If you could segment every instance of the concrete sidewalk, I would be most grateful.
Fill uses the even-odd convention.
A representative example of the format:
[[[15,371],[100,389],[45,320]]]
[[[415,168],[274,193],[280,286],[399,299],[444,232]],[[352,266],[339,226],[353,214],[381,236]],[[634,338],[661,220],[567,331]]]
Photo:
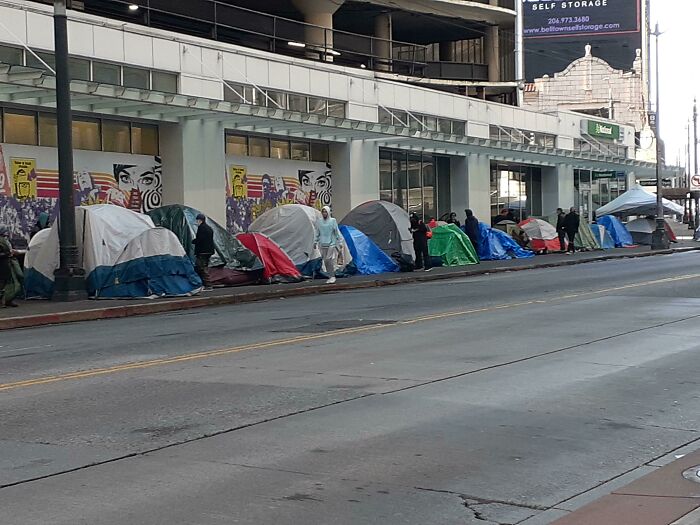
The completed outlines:
[[[359,276],[341,279],[335,285],[329,285],[320,280],[291,284],[269,285],[257,285],[229,288],[219,288],[195,297],[179,298],[124,300],[89,300],[66,303],[46,301],[18,301],[21,307],[0,309],[0,330],[38,326],[42,325],[143,315],[210,306],[245,303],[273,299],[394,285],[398,284],[433,281],[502,272],[566,266],[591,262],[677,253],[700,250],[700,244],[691,241],[674,244],[670,250],[653,251],[647,246],[595,252],[584,252],[573,254],[552,254],[533,258],[502,261],[486,261],[476,265],[464,267],[434,268],[431,272],[396,273],[368,276]]]

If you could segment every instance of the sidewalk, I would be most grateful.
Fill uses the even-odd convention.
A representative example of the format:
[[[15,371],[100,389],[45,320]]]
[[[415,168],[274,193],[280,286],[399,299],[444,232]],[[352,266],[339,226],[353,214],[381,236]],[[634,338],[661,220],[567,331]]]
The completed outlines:
[[[700,243],[684,241],[673,245],[670,250],[652,252],[648,246],[572,254],[552,254],[533,258],[504,261],[487,261],[476,265],[464,267],[436,268],[430,272],[396,273],[370,276],[359,276],[341,279],[335,285],[326,285],[324,280],[309,281],[293,284],[269,285],[258,285],[229,288],[219,288],[195,297],[179,298],[124,300],[89,300],[66,303],[46,301],[18,301],[21,307],[0,309],[0,330],[38,326],[52,324],[143,315],[210,306],[245,303],[271,299],[368,288],[406,283],[433,281],[494,273],[556,267],[599,261],[686,252],[700,250]]]

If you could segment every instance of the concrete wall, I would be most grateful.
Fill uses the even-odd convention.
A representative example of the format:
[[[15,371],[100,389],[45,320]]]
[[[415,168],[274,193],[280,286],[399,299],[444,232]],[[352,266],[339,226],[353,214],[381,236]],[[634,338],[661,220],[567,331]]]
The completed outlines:
[[[330,152],[330,158],[333,169],[333,212],[336,217],[341,219],[353,208],[367,201],[379,199],[379,148],[376,142],[353,141],[346,144],[340,143],[331,145]]]
[[[451,209],[461,218],[465,209],[470,208],[481,222],[490,223],[490,160],[488,156],[480,154],[473,154],[466,157],[451,157]]]

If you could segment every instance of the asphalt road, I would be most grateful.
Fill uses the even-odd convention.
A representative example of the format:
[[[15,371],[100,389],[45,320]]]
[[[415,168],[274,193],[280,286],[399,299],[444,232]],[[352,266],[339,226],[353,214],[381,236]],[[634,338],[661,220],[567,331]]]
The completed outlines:
[[[693,253],[401,286],[153,316],[2,332],[0,336],[0,524],[5,525],[62,524],[117,525],[320,524],[544,524],[595,496],[610,483],[643,474],[648,464],[681,450],[700,448],[700,254]]]

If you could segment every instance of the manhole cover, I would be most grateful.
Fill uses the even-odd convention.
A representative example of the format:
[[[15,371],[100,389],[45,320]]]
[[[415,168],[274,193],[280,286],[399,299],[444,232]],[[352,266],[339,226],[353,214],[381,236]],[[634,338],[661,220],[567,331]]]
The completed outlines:
[[[695,466],[683,472],[683,477],[688,480],[693,482],[700,483],[700,464],[699,466]]]
[[[276,330],[272,332],[286,332],[309,333],[321,333],[331,331],[365,327],[367,326],[396,324],[396,320],[380,320],[358,319],[329,321],[284,329]]]

